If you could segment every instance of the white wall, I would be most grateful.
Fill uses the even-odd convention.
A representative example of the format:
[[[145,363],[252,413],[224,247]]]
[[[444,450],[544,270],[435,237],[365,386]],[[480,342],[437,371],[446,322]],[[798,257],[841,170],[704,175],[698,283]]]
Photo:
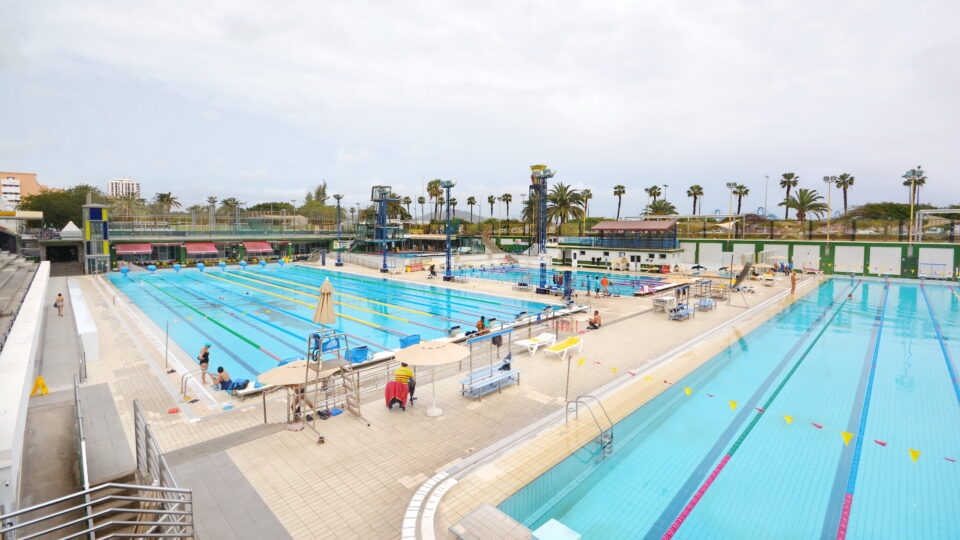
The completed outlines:
[[[729,258],[725,261],[723,260],[722,251],[722,244],[718,243],[701,243],[700,247],[699,264],[704,266],[711,270],[715,270],[719,267],[729,264]]]
[[[869,273],[873,274],[892,275],[899,275],[901,272],[901,259],[903,251],[901,247],[877,247],[871,246],[869,250]]]
[[[7,511],[15,510],[18,501],[20,469],[23,445],[23,439],[29,396],[34,380],[35,364],[39,343],[43,333],[44,313],[49,275],[49,262],[41,262],[29,289],[12,325],[0,357],[0,504]]]
[[[794,269],[810,268],[819,269],[820,265],[820,244],[814,245],[794,245],[792,261]]]
[[[68,278],[68,287],[75,324],[80,341],[81,348],[84,354],[84,358],[86,362],[94,362],[99,360],[99,339],[96,325],[86,302],[78,281],[74,278]]]
[[[680,257],[680,262],[684,264],[692,265],[696,263],[696,250],[697,244],[694,242],[680,242],[680,246],[683,251]]]
[[[953,250],[942,248],[919,248],[918,273],[918,277],[926,277],[944,279],[948,279],[952,277],[954,273],[953,258]]]
[[[834,272],[839,273],[863,273],[864,246],[835,246],[835,255]]]

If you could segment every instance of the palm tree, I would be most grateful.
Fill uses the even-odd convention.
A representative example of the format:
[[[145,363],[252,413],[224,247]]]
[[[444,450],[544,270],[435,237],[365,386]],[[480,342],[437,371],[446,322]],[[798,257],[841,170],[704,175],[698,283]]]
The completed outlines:
[[[853,185],[856,178],[848,173],[839,174],[836,184],[838,188],[842,190],[843,196],[844,213],[848,212],[848,191]]]
[[[918,165],[916,169],[922,174],[911,181],[910,177],[904,176],[905,180],[902,185],[909,187],[912,185],[910,196],[914,205],[919,205],[919,188],[925,184],[927,178],[923,172],[922,167]]]
[[[432,201],[434,201],[434,205],[432,218],[436,220],[439,209],[439,201],[442,196],[443,190],[440,179],[434,179],[427,183],[427,194]]]
[[[697,205],[699,198],[703,197],[704,194],[703,187],[697,184],[691,186],[687,191],[687,196],[693,198],[693,210],[692,212],[695,216],[697,212]]]
[[[749,194],[749,189],[746,185],[738,184],[733,190],[733,194],[737,196],[737,214],[740,214],[742,209],[742,202],[743,198]]]
[[[654,185],[644,189],[648,196],[652,198],[655,203],[662,194],[662,189],[658,185]]]
[[[356,216],[355,218],[356,209],[355,207],[351,207],[350,206],[349,211],[351,215],[351,223],[352,221],[355,225],[356,223]]]
[[[111,202],[111,211],[117,213],[120,217],[128,219],[138,214],[144,207],[146,203],[144,199],[140,198],[138,194],[130,193],[114,198]]]
[[[797,190],[795,196],[789,197],[778,205],[794,209],[802,232],[804,223],[808,214],[818,217],[822,214],[828,211],[827,204],[823,202],[823,197],[815,190],[811,190],[803,188]]]
[[[509,207],[512,200],[512,195],[508,193],[504,193],[500,198],[501,201],[503,201],[506,207],[506,226],[507,234],[509,234],[509,227],[510,223],[509,216]]]
[[[579,191],[561,182],[554,185],[550,188],[550,192],[547,199],[548,205],[547,214],[549,220],[556,220],[559,232],[565,222],[572,218],[578,218],[582,215],[583,207],[582,197]]]
[[[181,204],[176,197],[172,196],[171,191],[166,193],[157,193],[154,198],[154,202],[160,205],[164,212],[165,213],[169,213],[173,207],[180,208]]]
[[[455,197],[451,197],[449,203],[451,207],[451,214],[452,218],[450,219],[455,219],[456,217],[456,206],[458,203],[457,199]]]
[[[790,198],[791,189],[796,187],[800,177],[791,172],[781,174],[782,178],[779,182],[779,186],[786,189],[785,201]],[[790,206],[785,205],[785,220],[788,219]]]
[[[579,234],[583,237],[585,225],[585,221],[589,216],[589,201],[593,198],[592,191],[588,188],[584,189],[580,192],[580,197],[582,202],[583,208],[581,219]]]
[[[424,206],[426,202],[426,198],[422,195],[417,197],[417,202],[421,207],[421,221],[423,220],[424,214]]]
[[[674,205],[665,199],[654,201],[648,206],[647,213],[653,215],[668,215],[677,214],[677,210]]]
[[[401,203],[406,207],[407,213],[408,214],[410,214],[410,206],[412,203],[412,198],[408,196],[404,196],[402,199]]]
[[[616,218],[619,222],[622,201],[622,197],[625,193],[625,187],[622,185],[615,185],[614,188],[614,196],[618,197],[618,202]]]
[[[494,215],[494,205],[496,201],[496,197],[492,195],[487,196],[487,201],[489,205],[490,209],[490,215],[491,219],[494,219],[494,224],[496,221]]]
[[[477,205],[477,201],[476,197],[470,195],[467,199],[467,204],[470,208],[470,222],[473,223],[473,208]]]

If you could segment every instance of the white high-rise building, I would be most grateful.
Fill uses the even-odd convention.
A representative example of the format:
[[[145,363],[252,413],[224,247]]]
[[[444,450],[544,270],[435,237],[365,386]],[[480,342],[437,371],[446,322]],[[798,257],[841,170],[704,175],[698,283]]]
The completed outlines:
[[[123,178],[117,178],[108,181],[107,192],[108,196],[116,198],[119,197],[132,194],[138,196],[140,195],[140,183],[131,179]]]

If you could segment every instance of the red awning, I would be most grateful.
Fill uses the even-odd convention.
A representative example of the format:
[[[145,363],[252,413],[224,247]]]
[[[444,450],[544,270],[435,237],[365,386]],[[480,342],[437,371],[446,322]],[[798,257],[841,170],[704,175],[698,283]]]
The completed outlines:
[[[676,224],[675,220],[639,220],[637,221],[602,221],[590,228],[593,231],[671,231]]]
[[[268,242],[262,241],[243,241],[244,249],[249,253],[274,253],[274,249],[270,245]]]
[[[190,243],[185,243],[187,254],[192,255],[217,254],[219,252],[213,242],[192,242]]]
[[[131,243],[127,244],[116,244],[115,246],[117,255],[150,255],[152,252],[152,246],[148,243]]]

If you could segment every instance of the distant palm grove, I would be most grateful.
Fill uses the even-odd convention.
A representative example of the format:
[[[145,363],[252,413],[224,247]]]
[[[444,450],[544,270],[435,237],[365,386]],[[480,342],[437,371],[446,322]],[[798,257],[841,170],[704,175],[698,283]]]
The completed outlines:
[[[307,223],[330,223],[337,220],[337,206],[325,181],[307,192],[301,201],[263,202],[251,205],[232,197],[208,196],[203,203],[185,207],[173,192],[158,192],[149,200],[134,194],[108,199],[98,188],[82,185],[62,191],[48,191],[23,198],[20,208],[44,211],[48,226],[61,227],[68,221],[80,221],[79,206],[88,194],[95,200],[109,205],[114,220],[158,224],[174,216],[187,217],[194,226],[212,227],[256,216],[289,219],[297,215]],[[906,189],[905,203],[871,203],[850,209],[847,196],[855,185],[856,177],[847,172],[806,183],[794,172],[785,172],[774,183],[774,191],[779,184],[782,196],[773,194],[773,202],[783,209],[782,219],[798,223],[801,229],[810,219],[822,219],[832,210],[842,209],[841,219],[907,219],[913,210],[932,207],[919,202],[920,192],[928,179],[920,166],[903,175]],[[525,193],[518,194],[504,193],[498,195],[453,197],[449,202],[453,217],[468,230],[486,230],[526,235],[536,216],[539,201]],[[635,214],[624,209],[637,207],[630,199],[639,195],[644,203],[639,209],[640,217],[676,216],[682,220],[697,216],[699,220],[720,214],[716,219],[727,219],[721,210],[705,215],[701,204],[708,191],[702,184],[692,184],[683,191],[688,200],[689,215],[681,216],[677,205],[667,199],[668,186],[653,184],[636,193],[619,183],[606,195],[616,208],[615,214],[606,219],[619,219]],[[590,215],[591,202],[596,196],[591,189],[578,189],[563,182],[550,184],[547,199],[547,219],[553,229],[566,234],[583,234],[604,217]],[[428,182],[423,194],[416,196],[394,194],[388,206],[389,217],[407,222],[409,227],[441,229],[439,223],[446,219],[444,193],[440,178]],[[731,214],[744,215],[744,201],[752,192],[746,185],[730,181],[721,191],[728,196]],[[347,226],[372,218],[375,209],[370,203],[340,207],[340,220]],[[752,221],[781,219],[764,206],[755,213],[747,212],[744,217]],[[836,188],[832,203],[816,188],[816,184],[828,189]],[[463,193],[463,187],[456,187],[452,193]],[[467,209],[457,211],[460,204]]]

